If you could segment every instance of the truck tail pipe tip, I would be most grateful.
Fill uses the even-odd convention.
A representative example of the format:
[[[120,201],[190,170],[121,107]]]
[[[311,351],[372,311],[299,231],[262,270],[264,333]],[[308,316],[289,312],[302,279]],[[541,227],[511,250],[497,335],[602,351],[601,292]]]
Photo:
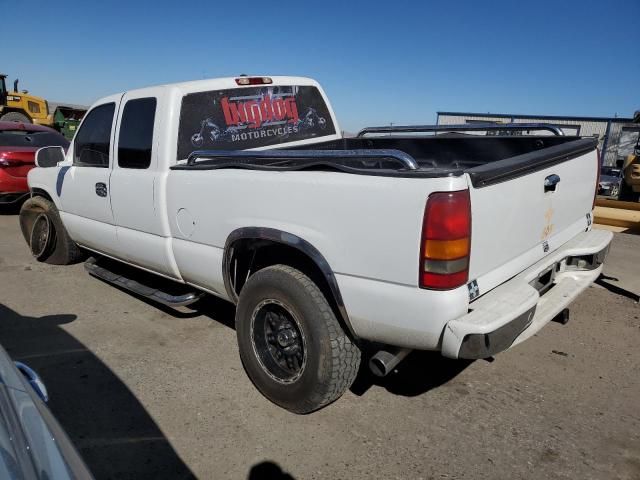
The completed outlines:
[[[381,350],[376,353],[369,361],[369,367],[373,374],[379,377],[385,377],[413,350],[404,348],[399,348],[397,349],[390,349],[389,351]]]

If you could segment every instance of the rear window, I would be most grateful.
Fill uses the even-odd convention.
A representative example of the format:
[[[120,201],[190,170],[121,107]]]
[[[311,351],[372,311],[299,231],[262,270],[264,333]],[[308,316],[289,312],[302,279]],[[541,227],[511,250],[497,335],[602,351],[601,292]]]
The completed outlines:
[[[216,150],[240,150],[273,145],[321,137],[335,134],[335,129],[328,109],[318,89],[311,86],[259,86],[261,87],[241,88],[193,93],[183,97],[178,138],[178,159],[186,159],[192,151],[203,149]]]
[[[0,133],[0,146],[21,147],[36,147],[38,148],[48,146],[61,146],[66,149],[69,145],[69,142],[61,135],[55,132],[19,130],[2,130]]]
[[[150,166],[152,157],[153,133],[157,100],[153,97],[129,100],[125,105],[121,122],[118,146],[118,165],[122,168],[145,169]]]

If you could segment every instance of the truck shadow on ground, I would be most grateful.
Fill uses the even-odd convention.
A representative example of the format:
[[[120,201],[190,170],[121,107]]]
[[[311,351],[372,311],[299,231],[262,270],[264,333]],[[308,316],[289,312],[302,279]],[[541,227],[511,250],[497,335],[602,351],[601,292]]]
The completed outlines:
[[[13,204],[0,204],[0,216],[7,215],[5,216],[14,215],[18,215],[20,211],[21,206],[23,202],[19,202],[21,203]]]
[[[385,377],[377,377],[370,370],[368,366],[368,358],[364,357],[357,377],[351,388],[351,392],[358,396],[362,396],[373,386],[379,386],[396,395],[410,397],[419,396],[452,380],[471,364],[472,360],[454,360],[443,357],[439,352],[421,351],[413,351],[390,373]]]
[[[124,288],[119,285],[108,282],[100,278],[91,276],[92,280],[102,282],[110,288],[115,288],[168,315],[178,319],[194,318],[204,316],[235,330],[235,305],[212,295],[206,295],[196,302],[188,306],[176,308],[162,304]],[[178,295],[193,291],[193,287],[174,282],[125,264],[103,257],[99,257],[97,264],[106,268],[113,273],[127,278],[131,278],[150,288],[155,288],[174,295]]]
[[[60,327],[75,320],[77,316],[69,314],[50,315],[38,318],[23,316],[0,303],[0,342],[13,359],[24,361],[41,375],[49,391],[50,399],[48,406],[81,454],[96,479],[159,479],[164,478],[179,479],[196,478],[180,458],[167,439],[140,402],[116,374],[85,346]]]
[[[618,278],[613,277],[602,274],[601,273],[595,283],[600,286],[606,289],[612,293],[628,298],[636,302],[640,302],[640,295],[632,292],[610,282],[619,282]]]
[[[454,360],[443,357],[439,352],[414,351],[405,358],[390,374],[383,378],[377,377],[371,372],[368,366],[368,355],[363,355],[362,362],[356,379],[350,390],[358,396],[364,395],[373,386],[379,386],[396,395],[411,397],[421,395],[452,380],[473,362],[469,360]],[[154,302],[144,298],[136,296],[140,300],[157,309],[176,318],[189,318],[199,316],[204,316],[235,330],[235,307],[230,303],[212,296],[206,296],[191,306],[191,311],[180,311]]]
[[[472,363],[471,361],[446,359],[436,352],[414,351],[398,365],[394,371],[384,378],[375,377],[368,368],[368,357],[364,355],[358,375],[350,390],[355,394],[362,397],[373,385],[379,386],[396,395],[412,397],[423,394],[450,381]],[[232,303],[208,294],[192,305],[178,309],[163,305],[118,286],[105,282],[107,284],[137,298],[148,305],[174,318],[189,318],[204,316],[235,330],[235,307]],[[155,275],[147,273],[105,258],[100,258],[99,263],[113,272],[128,278],[134,278],[145,285],[175,294],[186,293],[191,287],[170,282]]]
[[[368,366],[368,356],[364,354],[357,378],[351,387],[351,391],[358,396],[362,396],[373,386],[379,386],[396,395],[411,397],[421,395],[452,380],[473,362],[466,360],[454,360],[446,358],[437,352],[413,351],[388,375],[382,378],[374,376]],[[121,288],[121,290],[134,296],[148,305],[176,318],[190,318],[200,316],[204,316],[235,330],[235,306],[229,302],[210,295],[206,296],[186,309],[179,310],[157,303]]]

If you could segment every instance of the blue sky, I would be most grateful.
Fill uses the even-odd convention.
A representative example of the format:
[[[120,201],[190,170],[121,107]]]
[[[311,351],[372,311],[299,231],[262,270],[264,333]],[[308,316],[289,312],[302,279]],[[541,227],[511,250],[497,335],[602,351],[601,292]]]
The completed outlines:
[[[0,56],[0,71],[21,79],[21,87],[50,100],[88,104],[107,94],[147,85],[238,74],[285,74],[310,76],[319,80],[328,93],[343,129],[354,131],[368,125],[436,122],[436,111],[470,111],[504,113],[611,116],[631,116],[640,106],[640,0],[503,2],[455,1],[316,2],[266,1],[106,1],[44,1],[0,0],[0,15],[7,21],[7,12],[28,11],[15,22],[3,22]]]

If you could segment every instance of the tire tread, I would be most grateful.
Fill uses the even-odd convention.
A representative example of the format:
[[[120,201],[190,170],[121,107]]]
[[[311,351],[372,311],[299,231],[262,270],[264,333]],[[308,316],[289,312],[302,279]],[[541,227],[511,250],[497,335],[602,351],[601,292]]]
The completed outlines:
[[[246,296],[248,285],[253,282],[261,282],[272,274],[279,275],[283,274],[294,280],[307,296],[318,313],[315,321],[321,320],[328,339],[328,347],[325,351],[325,358],[330,358],[330,362],[326,362],[330,377],[326,377],[314,387],[312,392],[304,397],[292,402],[278,403],[294,413],[305,414],[320,409],[341,397],[354,381],[359,371],[361,356],[360,348],[350,338],[340,324],[331,306],[318,286],[303,272],[293,267],[282,264],[277,264],[265,268],[255,273],[249,278],[240,295],[240,302],[243,302],[243,292]]]
[[[84,253],[76,243],[72,240],[64,227],[57,208],[54,203],[42,196],[36,196],[27,200],[23,205],[21,209],[21,217],[24,211],[35,208],[40,210],[48,215],[56,231],[56,241],[55,246],[49,257],[43,260],[46,263],[58,265],[67,265],[77,263],[84,258]],[[23,233],[27,242],[29,242],[30,232],[26,232],[23,225]]]
[[[296,278],[311,297],[321,312],[331,340],[332,360],[333,365],[331,381],[324,396],[320,402],[320,408],[336,400],[350,387],[357,375],[360,366],[361,354],[360,350],[348,337],[336,319],[333,311],[318,287],[310,278],[300,271],[287,265],[276,265],[271,268],[280,270]]]

